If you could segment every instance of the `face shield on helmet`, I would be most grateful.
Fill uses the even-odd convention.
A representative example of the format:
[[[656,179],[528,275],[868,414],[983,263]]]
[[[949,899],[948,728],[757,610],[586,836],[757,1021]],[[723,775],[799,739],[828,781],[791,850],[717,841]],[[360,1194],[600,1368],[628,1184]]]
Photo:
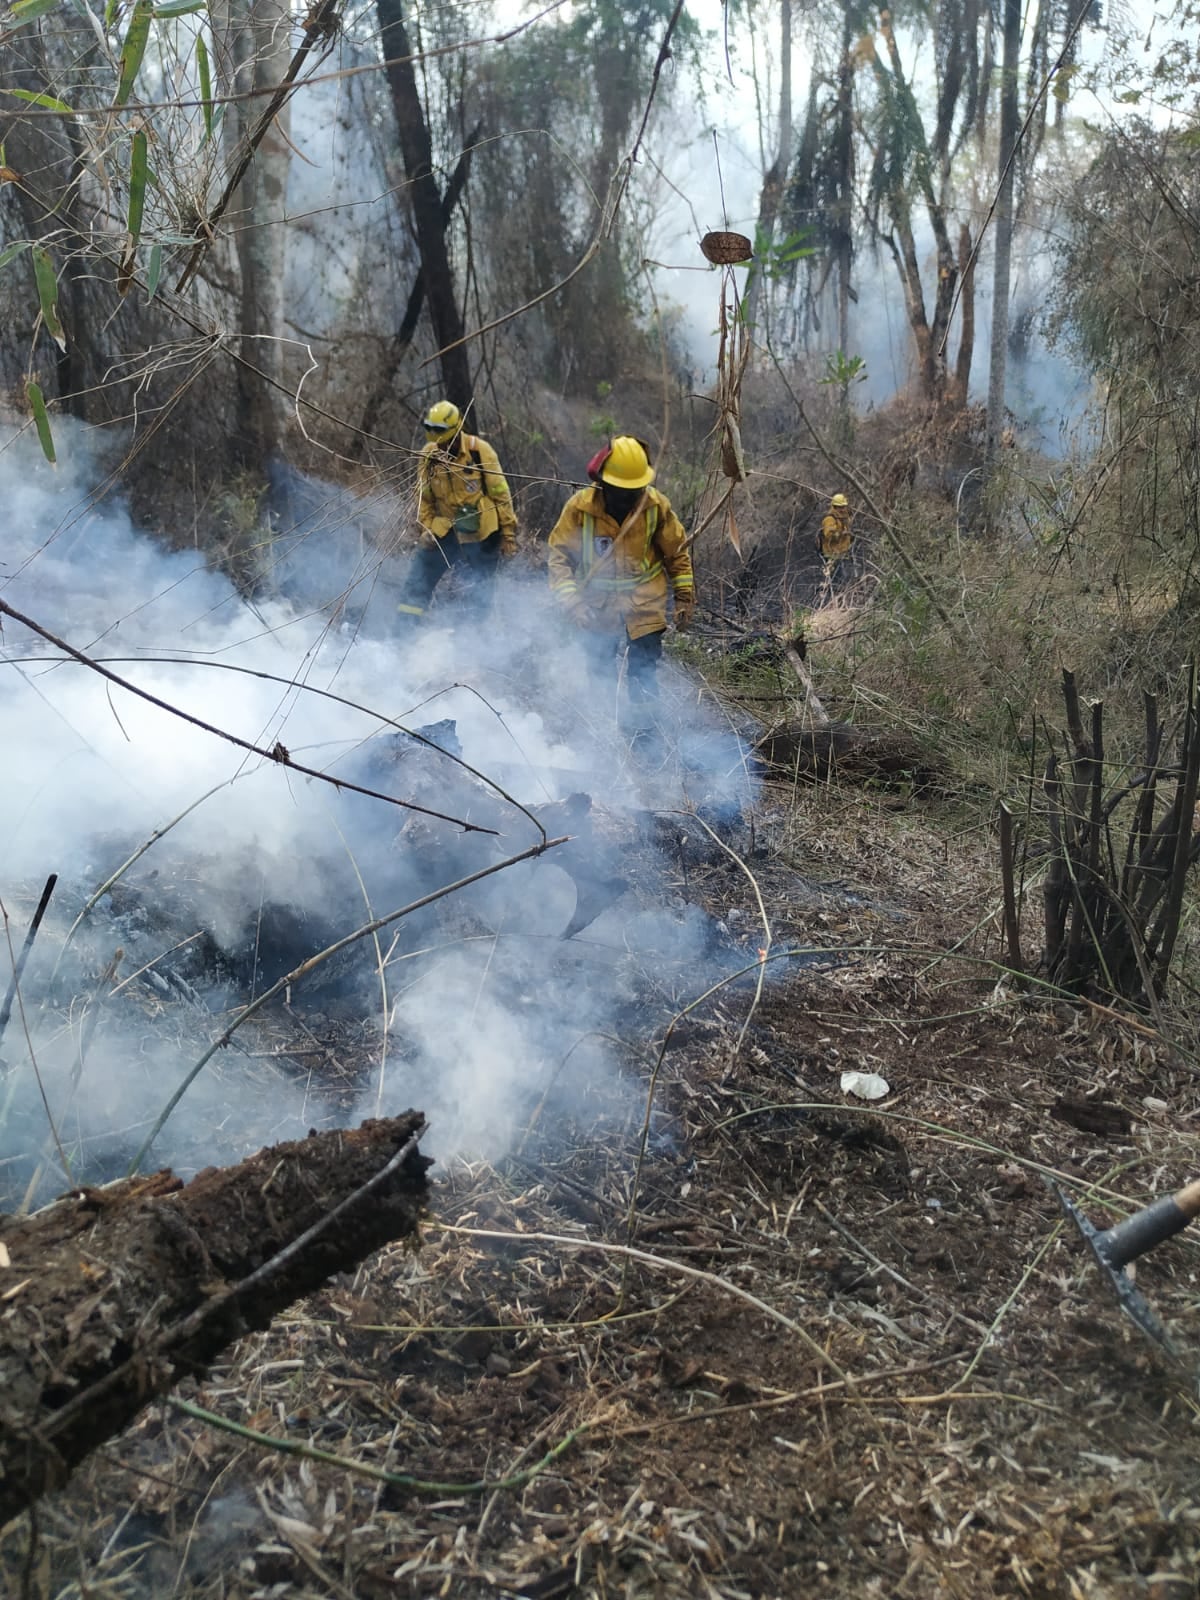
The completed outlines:
[[[448,400],[442,400],[433,404],[425,414],[423,424],[427,438],[432,442],[440,444],[448,444],[462,427],[462,415],[458,407]]]

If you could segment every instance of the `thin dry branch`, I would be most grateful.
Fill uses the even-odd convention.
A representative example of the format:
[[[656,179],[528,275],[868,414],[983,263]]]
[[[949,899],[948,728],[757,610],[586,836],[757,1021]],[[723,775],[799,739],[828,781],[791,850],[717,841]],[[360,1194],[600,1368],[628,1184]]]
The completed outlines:
[[[0,599],[0,615],[6,615],[107,680],[168,714],[266,760],[345,791],[375,799],[443,821],[449,822],[465,831],[495,835],[497,830],[480,826],[351,782],[294,761],[286,748],[279,742],[269,750],[191,714],[130,682],[60,638],[32,619]]]

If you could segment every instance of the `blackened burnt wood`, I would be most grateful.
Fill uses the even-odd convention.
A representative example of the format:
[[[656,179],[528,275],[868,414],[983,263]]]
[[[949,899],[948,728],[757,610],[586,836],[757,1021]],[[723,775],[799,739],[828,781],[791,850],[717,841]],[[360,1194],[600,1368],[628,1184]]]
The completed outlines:
[[[72,1192],[29,1218],[0,1216],[0,1525],[64,1481],[89,1452],[131,1422],[145,1403],[187,1375],[199,1373],[243,1333],[265,1327],[283,1309],[389,1241],[417,1234],[429,1162],[416,1147],[424,1122],[416,1112],[264,1149],[235,1167],[203,1170],[186,1187],[168,1171]]]

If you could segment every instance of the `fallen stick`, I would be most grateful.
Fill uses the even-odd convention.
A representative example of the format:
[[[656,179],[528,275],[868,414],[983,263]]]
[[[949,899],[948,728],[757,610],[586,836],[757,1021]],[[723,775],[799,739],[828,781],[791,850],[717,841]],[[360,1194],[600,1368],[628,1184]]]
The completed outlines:
[[[23,972],[49,902],[57,881],[57,874],[53,873],[48,876],[19,956],[14,965],[9,985],[0,1012],[0,1039],[2,1039],[10,1017],[13,1004]]]
[[[829,727],[830,719],[815,691],[811,676],[793,641],[783,641],[783,654],[799,680],[804,690],[807,706],[813,722],[815,726]]]
[[[313,1290],[334,1272],[351,1268],[382,1244],[417,1232],[428,1164],[416,1147],[425,1123],[419,1113],[411,1112],[265,1149],[234,1167],[201,1171],[186,1187],[168,1171],[72,1192],[29,1218],[0,1218],[0,1525],[61,1484],[90,1451],[123,1429],[151,1398],[168,1392],[181,1377],[201,1373],[227,1346]]]

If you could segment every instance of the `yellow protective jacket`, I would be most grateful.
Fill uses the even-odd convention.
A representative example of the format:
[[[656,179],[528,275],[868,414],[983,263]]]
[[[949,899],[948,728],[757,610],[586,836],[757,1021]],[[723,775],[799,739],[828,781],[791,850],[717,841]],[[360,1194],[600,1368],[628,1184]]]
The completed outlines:
[[[850,515],[847,511],[840,515],[830,510],[822,520],[819,538],[820,553],[827,560],[839,560],[848,555],[852,544],[852,535]]]
[[[424,532],[424,544],[447,537],[461,511],[477,510],[480,517],[477,531],[455,533],[458,543],[480,542],[499,530],[509,539],[515,537],[516,519],[510,491],[495,450],[483,438],[463,433],[458,436],[453,457],[434,442],[423,447],[418,469],[418,519]]]
[[[623,627],[632,640],[666,629],[668,592],[689,603],[694,595],[693,569],[685,531],[665,496],[652,487],[646,489],[642,501],[621,527],[605,513],[601,489],[594,487],[579,491],[568,500],[549,538],[549,581],[552,594],[569,610],[598,630],[618,631]]]

